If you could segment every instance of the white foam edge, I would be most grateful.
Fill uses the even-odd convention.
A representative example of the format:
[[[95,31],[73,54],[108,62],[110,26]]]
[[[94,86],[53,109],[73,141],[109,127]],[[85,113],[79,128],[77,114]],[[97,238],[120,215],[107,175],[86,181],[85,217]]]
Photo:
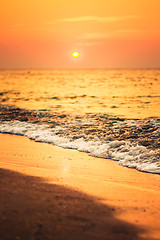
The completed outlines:
[[[16,121],[11,121],[13,122],[8,122],[0,124],[0,132],[3,133],[15,134],[18,135],[25,136],[37,142],[41,142],[53,144],[65,148],[76,149],[76,150],[89,153],[92,156],[102,158],[109,158],[119,162],[120,165],[131,168],[136,168],[137,170],[152,173],[156,173],[160,174],[160,167],[157,163],[152,163],[154,154],[154,151],[150,150],[143,146],[138,145],[134,146],[129,143],[125,141],[119,141],[117,140],[106,143],[102,143],[99,141],[90,141],[86,142],[83,138],[80,138],[75,140],[71,140],[71,138],[62,137],[56,136],[57,132],[63,130],[63,127],[50,128],[46,125],[33,124],[24,122]]]

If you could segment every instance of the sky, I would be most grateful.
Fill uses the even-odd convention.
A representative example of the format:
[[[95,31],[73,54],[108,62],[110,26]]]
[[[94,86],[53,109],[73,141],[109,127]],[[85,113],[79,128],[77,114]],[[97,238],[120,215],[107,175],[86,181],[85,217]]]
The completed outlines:
[[[160,0],[136,0],[132,1],[126,0],[13,0],[1,0],[0,11],[0,69],[21,68],[160,68]],[[73,58],[72,56],[73,51],[79,51],[79,58]]]

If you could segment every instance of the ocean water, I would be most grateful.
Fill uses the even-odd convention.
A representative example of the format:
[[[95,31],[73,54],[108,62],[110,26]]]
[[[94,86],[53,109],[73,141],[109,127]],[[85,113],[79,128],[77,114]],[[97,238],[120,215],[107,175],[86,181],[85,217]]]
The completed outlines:
[[[160,173],[160,70],[96,70],[91,70],[8,70],[0,71],[0,132],[14,134],[22,135],[39,142],[44,142],[57,145],[66,148],[75,149],[86,152],[93,156],[119,161],[119,164],[142,171],[153,173]]]

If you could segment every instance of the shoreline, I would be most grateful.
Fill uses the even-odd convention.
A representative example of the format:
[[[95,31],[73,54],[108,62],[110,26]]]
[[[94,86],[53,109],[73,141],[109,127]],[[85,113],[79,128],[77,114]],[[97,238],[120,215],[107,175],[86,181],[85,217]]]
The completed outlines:
[[[50,143],[57,146],[70,149],[76,149],[81,152],[86,152],[95,157],[114,160],[119,162],[120,165],[131,168],[134,168],[140,171],[151,173],[160,174],[160,149],[159,151],[160,143],[159,139],[160,131],[160,124],[159,119],[130,120],[117,117],[112,117],[106,114],[103,115],[99,114],[94,114],[82,116],[78,115],[52,114],[48,112],[34,111],[36,112],[17,108],[2,108],[1,110],[2,118],[0,124],[0,133],[8,133],[28,137],[28,138],[37,142]]]
[[[16,184],[16,191],[19,191],[20,178],[32,179],[37,178],[45,184],[45,189],[48,189],[48,186],[55,185],[63,188],[62,192],[66,191],[65,189],[69,189],[79,194],[84,194],[87,198],[91,198],[108,209],[112,209],[112,214],[108,215],[109,219],[120,226],[124,225],[122,228],[125,233],[122,239],[139,239],[137,234],[136,238],[131,238],[131,232],[126,234],[124,224],[130,224],[129,229],[143,229],[143,231],[138,231],[139,235],[142,239],[160,239],[160,222],[159,218],[160,208],[159,202],[160,196],[160,176],[158,175],[143,173],[136,170],[123,167],[116,162],[112,160],[97,158],[92,157],[85,153],[74,150],[65,149],[44,143],[39,143],[32,141],[25,137],[5,134],[0,134],[0,142],[1,146],[0,155],[1,171],[3,172],[2,177],[5,176]],[[12,195],[13,189],[9,187],[7,181],[2,183],[1,193],[11,190],[6,194]],[[96,238],[97,232],[93,232],[92,239],[104,239],[106,232]],[[84,232],[79,233],[83,239],[88,239],[93,229],[91,227],[89,235],[85,235]],[[77,214],[72,220],[75,225],[75,234],[78,233],[76,222]],[[110,231],[111,239],[118,239],[114,232]],[[84,227],[93,218],[91,213],[90,220],[85,221]],[[34,182],[31,186],[25,183],[29,192]],[[64,239],[65,236],[58,238],[59,232],[55,239]],[[98,219],[103,226],[102,216]],[[74,204],[79,198],[75,197]],[[70,230],[65,230],[67,235]],[[113,228],[110,226],[107,231]],[[34,188],[31,193],[35,193]],[[11,203],[11,213],[13,211]],[[29,207],[33,208],[32,203]],[[27,206],[24,203],[23,208]],[[53,202],[56,200],[52,197]],[[9,169],[12,171],[10,175]],[[9,202],[8,197],[6,203]],[[61,223],[57,223],[62,227]],[[23,214],[22,218],[26,217]],[[99,232],[101,230],[95,229]],[[87,219],[87,217],[82,216]],[[104,221],[104,213],[103,218]]]

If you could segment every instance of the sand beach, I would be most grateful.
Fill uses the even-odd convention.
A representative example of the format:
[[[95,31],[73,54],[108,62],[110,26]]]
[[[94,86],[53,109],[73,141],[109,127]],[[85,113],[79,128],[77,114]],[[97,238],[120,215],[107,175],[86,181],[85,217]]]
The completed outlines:
[[[99,240],[104,239],[160,239],[160,222],[159,218],[160,210],[160,175],[143,173],[133,169],[129,169],[121,166],[115,161],[104,159],[94,158],[85,153],[61,148],[44,143],[37,143],[24,137],[5,134],[0,134],[0,143],[1,147],[0,152],[0,192],[0,216],[1,226],[0,231],[1,239],[83,239],[95,239]]]
[[[160,240],[160,13],[160,1],[95,0],[21,1],[12,1],[7,0],[1,1],[0,14],[0,119],[0,240]]]

